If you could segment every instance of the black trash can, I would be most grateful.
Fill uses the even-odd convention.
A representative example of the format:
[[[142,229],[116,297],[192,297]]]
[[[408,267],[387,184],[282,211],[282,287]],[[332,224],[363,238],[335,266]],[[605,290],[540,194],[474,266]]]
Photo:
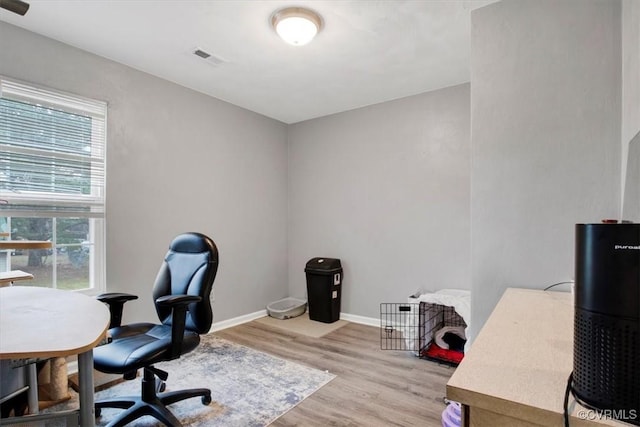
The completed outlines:
[[[309,319],[326,323],[332,323],[340,319],[341,292],[343,273],[340,260],[339,259],[316,257],[307,262],[305,269],[307,284],[308,310]]]

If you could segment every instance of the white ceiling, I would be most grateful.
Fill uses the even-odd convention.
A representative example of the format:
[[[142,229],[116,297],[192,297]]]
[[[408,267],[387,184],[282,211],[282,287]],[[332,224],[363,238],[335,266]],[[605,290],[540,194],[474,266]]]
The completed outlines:
[[[1,20],[94,53],[286,123],[292,123],[420,93],[469,81],[470,11],[496,0],[457,1],[453,0],[386,0],[283,1],[273,0],[26,0],[32,5],[24,18],[0,8]],[[269,22],[272,12],[286,6],[306,6],[318,12],[324,20],[324,28],[311,44],[301,47],[287,45],[277,37]],[[214,55],[215,60],[204,60],[191,53],[198,47]]]

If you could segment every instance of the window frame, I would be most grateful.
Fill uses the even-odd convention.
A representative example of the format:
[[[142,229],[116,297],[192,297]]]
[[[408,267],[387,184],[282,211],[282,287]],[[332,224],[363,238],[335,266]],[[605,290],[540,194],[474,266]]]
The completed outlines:
[[[8,154],[44,155],[53,164],[62,157],[90,163],[89,186],[90,190],[88,194],[60,193],[22,189],[20,193],[0,187],[0,200],[9,202],[0,204],[0,215],[7,217],[37,217],[52,218],[54,226],[52,236],[54,254],[56,250],[56,218],[88,218],[89,226],[88,234],[91,239],[88,287],[75,291],[95,295],[106,290],[106,169],[107,123],[108,103],[58,90],[18,80],[0,75],[0,98],[72,114],[80,115],[91,118],[89,154],[84,156],[78,151],[64,152],[37,147],[25,147],[0,140],[0,148]],[[56,287],[57,278],[54,270],[51,286]],[[51,268],[58,269],[57,263]]]

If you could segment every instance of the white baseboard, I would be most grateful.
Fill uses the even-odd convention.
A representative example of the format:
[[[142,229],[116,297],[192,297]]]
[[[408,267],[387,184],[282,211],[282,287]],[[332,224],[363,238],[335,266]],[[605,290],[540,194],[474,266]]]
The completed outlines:
[[[340,319],[355,323],[371,326],[378,327],[380,326],[380,319],[367,317],[345,313],[340,313]]]
[[[266,310],[262,310],[255,312],[230,319],[214,323],[209,333],[218,331],[245,323],[268,315]],[[377,327],[380,327],[380,319],[367,317],[345,313],[340,313],[340,319],[354,323]]]
[[[267,316],[266,308],[255,312],[218,322],[214,322],[211,329],[209,333],[218,331],[249,322],[256,319]]]

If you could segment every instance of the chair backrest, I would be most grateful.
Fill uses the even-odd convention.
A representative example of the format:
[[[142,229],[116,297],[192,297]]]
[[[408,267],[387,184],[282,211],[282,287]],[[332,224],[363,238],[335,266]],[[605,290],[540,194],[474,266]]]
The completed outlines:
[[[208,332],[211,326],[213,316],[210,298],[211,291],[218,267],[218,251],[214,242],[208,237],[199,233],[191,232],[179,235],[171,243],[157,276],[153,290],[154,301],[161,296],[170,295],[196,295],[202,298],[201,302],[189,304],[186,317],[186,329],[202,334]],[[156,310],[159,318],[163,324],[171,325],[171,309],[156,304]]]

